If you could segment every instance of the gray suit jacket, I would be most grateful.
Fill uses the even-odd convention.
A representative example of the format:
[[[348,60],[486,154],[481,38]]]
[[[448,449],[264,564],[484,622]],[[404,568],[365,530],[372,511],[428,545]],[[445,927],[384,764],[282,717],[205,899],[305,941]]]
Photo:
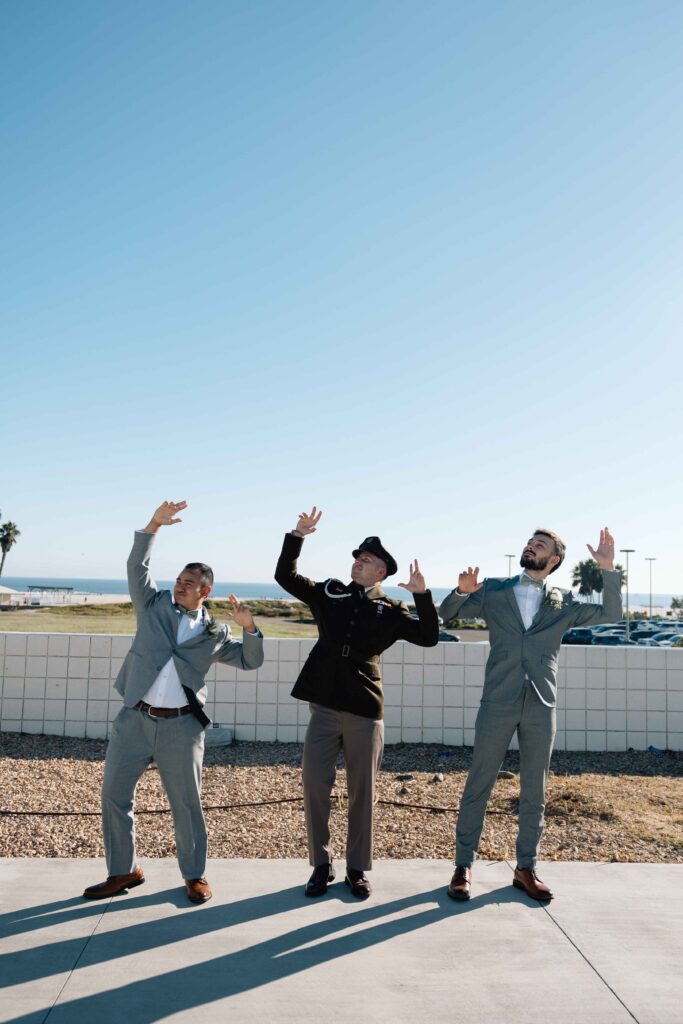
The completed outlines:
[[[203,633],[181,644],[177,642],[178,624],[181,611],[173,601],[171,591],[158,589],[150,574],[149,562],[155,534],[137,531],[127,565],[130,594],[137,616],[137,632],[114,685],[127,707],[133,707],[142,699],[164,665],[172,656],[182,686],[192,691],[201,706],[206,698],[204,679],[209,667],[216,662],[235,665],[246,670],[256,670],[263,662],[263,637],[244,633],[242,642],[232,639],[229,626],[216,624],[211,618],[208,627]]]
[[[462,617],[483,617],[488,624],[491,648],[486,667],[483,700],[507,703],[513,702],[520,696],[527,677],[531,680],[544,703],[554,707],[556,699],[558,657],[563,633],[572,626],[614,622],[622,617],[620,574],[616,571],[604,571],[603,605],[578,602],[570,592],[561,591],[546,581],[547,594],[529,629],[525,630],[513,588],[519,577],[508,579],[486,579],[482,588],[470,595],[460,596],[453,590],[441,604],[439,613],[445,621],[458,614]],[[548,602],[550,592],[558,594],[562,606],[555,608]]]

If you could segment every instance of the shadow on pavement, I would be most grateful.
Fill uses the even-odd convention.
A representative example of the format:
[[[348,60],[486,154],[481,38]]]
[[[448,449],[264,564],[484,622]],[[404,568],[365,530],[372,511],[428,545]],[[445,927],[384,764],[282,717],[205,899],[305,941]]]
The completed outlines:
[[[328,897],[359,908],[355,914],[344,913],[285,933],[243,949],[89,995],[10,1019],[6,1024],[28,1024],[49,1016],[49,1024],[120,1023],[121,1013],[132,1013],[135,1024],[150,1024],[165,1017],[256,988],[429,926],[443,917],[456,917],[494,904],[527,903],[527,897],[506,886],[459,904],[446,897],[445,886],[376,906],[358,905],[342,886],[331,887]],[[139,954],[269,916],[302,909],[301,885],[224,905],[193,907],[181,902],[183,892],[175,889],[140,897],[110,903],[105,914],[171,903],[188,912],[92,935],[77,969],[109,964],[123,957]],[[71,970],[80,957],[86,940],[81,936],[6,955],[3,974],[15,985]],[[74,899],[32,908],[0,918],[0,931],[11,931],[10,917],[17,923],[42,927],[78,917]]]

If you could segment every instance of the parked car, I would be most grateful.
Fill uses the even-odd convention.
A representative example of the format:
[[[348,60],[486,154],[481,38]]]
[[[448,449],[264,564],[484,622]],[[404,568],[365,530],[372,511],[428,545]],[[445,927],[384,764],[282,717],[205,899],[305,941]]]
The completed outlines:
[[[457,635],[449,633],[440,628],[438,638],[439,642],[461,642],[461,638]]]
[[[674,640],[680,638],[681,634],[679,631],[671,631],[671,630],[654,634],[651,638],[659,644],[665,641]]]
[[[638,644],[634,641],[626,639],[625,634],[616,633],[612,635],[604,633],[593,637],[593,645],[610,646],[637,646]]]
[[[592,645],[593,641],[593,634],[591,629],[587,627],[574,627],[566,631],[562,638],[562,644]]]

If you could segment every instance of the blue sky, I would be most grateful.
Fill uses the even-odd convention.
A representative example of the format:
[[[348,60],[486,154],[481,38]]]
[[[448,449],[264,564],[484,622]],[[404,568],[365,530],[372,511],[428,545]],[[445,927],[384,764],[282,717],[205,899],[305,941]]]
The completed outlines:
[[[449,586],[463,564],[477,561],[485,574],[503,574],[534,526],[551,526],[568,542],[568,566],[584,556],[605,523],[632,556],[632,590],[647,590],[647,556],[655,556],[655,591],[683,590],[683,555],[680,544],[681,348],[683,11],[677,2],[617,3],[298,2],[14,0],[0,6],[2,418],[5,428],[0,487],[0,510],[23,530],[6,563],[6,575],[122,576],[130,535],[164,497],[190,500],[184,523],[160,538],[154,562],[159,577],[171,576],[188,557],[208,560],[222,579],[270,579],[283,532],[314,502],[325,510],[319,533],[307,543],[301,569],[314,576],[347,575],[350,549],[369,533],[378,533],[403,566],[417,554],[432,585]]]

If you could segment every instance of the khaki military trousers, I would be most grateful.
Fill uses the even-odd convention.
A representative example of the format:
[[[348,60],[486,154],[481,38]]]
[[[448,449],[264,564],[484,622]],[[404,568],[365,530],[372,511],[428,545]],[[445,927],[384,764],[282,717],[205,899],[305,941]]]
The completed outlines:
[[[310,864],[314,867],[332,861],[329,824],[331,805],[330,795],[336,778],[336,764],[339,753],[343,748],[347,775],[348,805],[348,824],[346,854],[347,867],[363,871],[372,868],[373,832],[373,811],[376,777],[381,763],[384,746],[384,722],[337,710],[311,703],[311,716],[304,743],[303,766],[304,799]]]

